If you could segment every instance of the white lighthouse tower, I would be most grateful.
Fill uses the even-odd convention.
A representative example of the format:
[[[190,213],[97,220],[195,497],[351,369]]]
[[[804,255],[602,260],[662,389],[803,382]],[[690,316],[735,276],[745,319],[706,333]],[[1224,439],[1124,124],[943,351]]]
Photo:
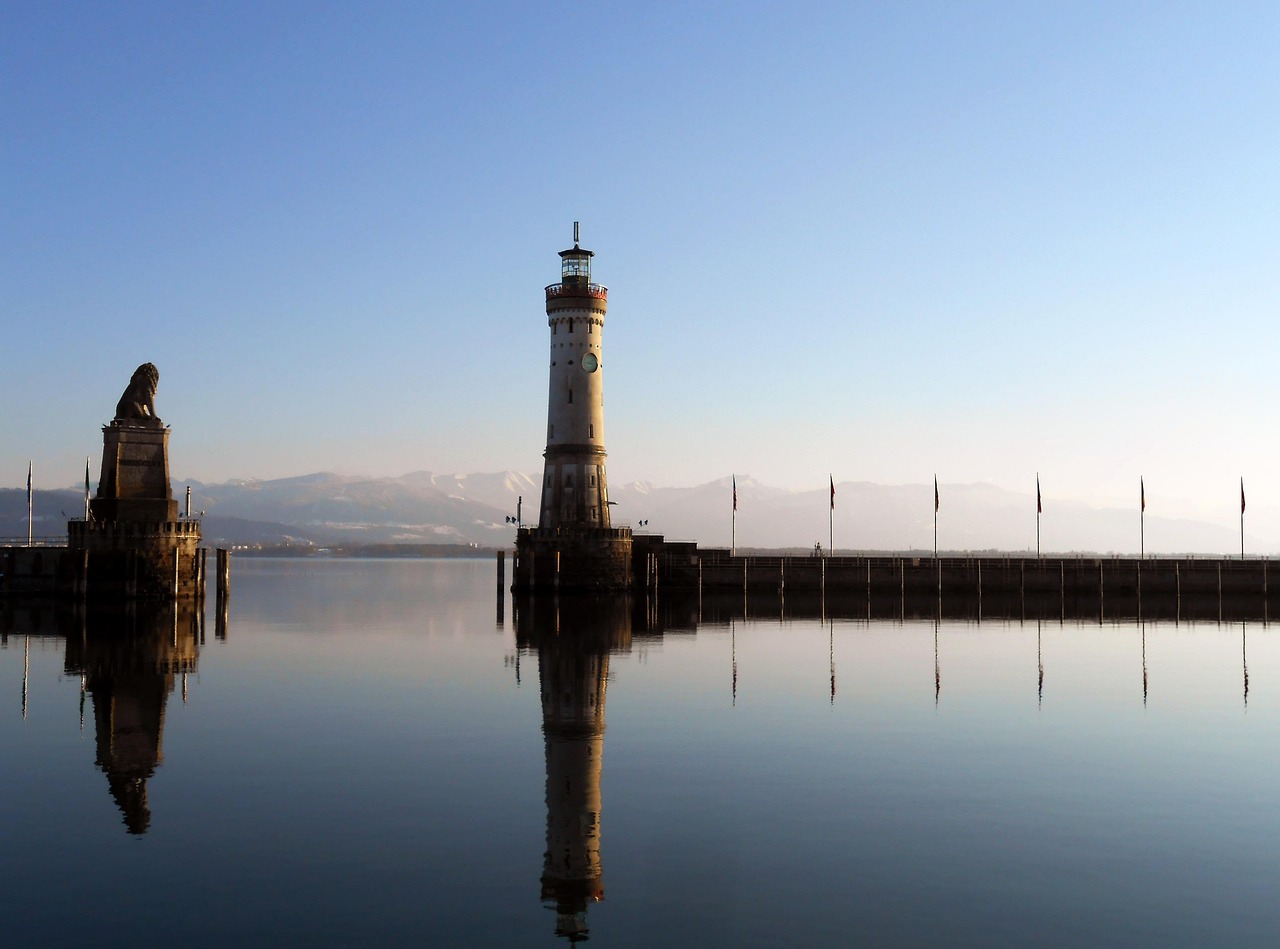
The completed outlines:
[[[592,251],[579,247],[578,222],[574,222],[574,248],[561,251],[561,282],[546,286],[546,310],[550,332],[548,423],[539,525],[543,528],[582,527],[610,527],[604,444],[602,336],[607,305],[607,288],[591,282]]]
[[[578,222],[574,224],[574,247],[561,252],[561,280],[544,288],[550,337],[547,433],[538,528],[521,530],[518,535],[515,586],[519,589],[553,588],[616,591],[630,589],[632,530],[612,527],[605,464],[603,401],[604,358],[602,341],[608,290],[590,279],[593,252],[579,246]]]

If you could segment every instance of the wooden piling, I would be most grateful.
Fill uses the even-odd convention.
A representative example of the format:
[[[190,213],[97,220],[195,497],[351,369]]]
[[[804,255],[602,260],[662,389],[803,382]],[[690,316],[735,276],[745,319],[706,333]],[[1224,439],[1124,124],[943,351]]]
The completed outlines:
[[[215,567],[217,575],[216,580],[216,597],[220,600],[225,600],[229,594],[230,584],[230,550],[219,547],[216,551]]]

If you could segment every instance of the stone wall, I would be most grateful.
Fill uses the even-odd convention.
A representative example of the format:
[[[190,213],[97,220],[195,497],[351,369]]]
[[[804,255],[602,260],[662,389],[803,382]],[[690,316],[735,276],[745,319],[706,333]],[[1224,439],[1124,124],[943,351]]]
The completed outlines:
[[[632,586],[632,535],[630,529],[552,528],[525,528],[518,531],[516,561],[513,572],[513,588],[522,591],[545,591],[628,592]]]

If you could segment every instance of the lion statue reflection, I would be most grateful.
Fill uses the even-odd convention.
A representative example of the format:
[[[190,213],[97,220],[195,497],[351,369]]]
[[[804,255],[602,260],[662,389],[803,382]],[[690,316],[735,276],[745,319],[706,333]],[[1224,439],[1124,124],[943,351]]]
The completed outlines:
[[[115,416],[115,420],[141,421],[157,424],[161,421],[155,414],[154,399],[158,384],[159,374],[156,367],[149,362],[141,365],[135,370],[129,383],[117,404]]]

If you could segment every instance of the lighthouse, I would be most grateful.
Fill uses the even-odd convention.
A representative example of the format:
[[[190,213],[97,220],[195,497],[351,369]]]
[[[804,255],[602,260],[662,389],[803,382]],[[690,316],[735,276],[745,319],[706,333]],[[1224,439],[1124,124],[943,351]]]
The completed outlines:
[[[561,252],[561,281],[545,288],[547,317],[550,333],[548,420],[539,528],[610,527],[604,444],[602,336],[607,305],[607,288],[591,282],[592,251],[579,247],[578,223],[574,225],[574,247]]]
[[[550,342],[547,426],[538,528],[521,529],[517,537],[516,589],[552,588],[615,591],[629,590],[631,578],[631,530],[612,527],[605,462],[603,395],[604,370],[603,333],[607,304],[607,288],[592,281],[593,252],[580,246],[578,223],[574,224],[574,247],[561,251],[560,281],[544,288]]]

